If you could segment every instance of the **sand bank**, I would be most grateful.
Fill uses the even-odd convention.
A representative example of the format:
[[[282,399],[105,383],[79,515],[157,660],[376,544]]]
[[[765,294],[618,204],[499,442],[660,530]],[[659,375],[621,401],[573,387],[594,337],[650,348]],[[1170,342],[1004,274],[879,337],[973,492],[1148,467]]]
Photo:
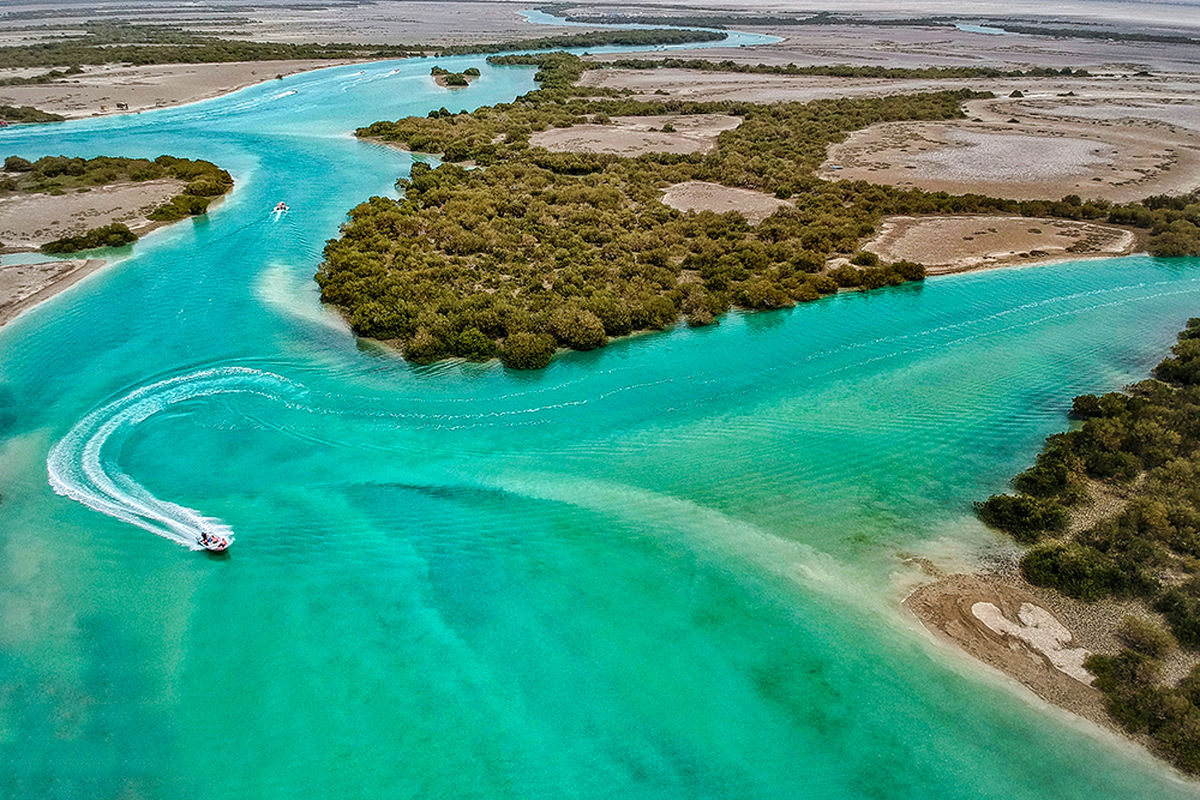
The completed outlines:
[[[742,123],[742,118],[719,114],[629,116],[613,117],[608,124],[585,124],[562,128],[553,128],[533,134],[530,138],[530,145],[544,147],[552,151],[569,152],[609,153],[629,157],[655,152],[676,153],[698,153],[707,152],[715,147],[717,136],[723,131],[735,128]],[[663,131],[664,126],[675,130]]]
[[[305,61],[270,61],[138,66],[111,65],[86,67],[83,74],[52,83],[20,86],[0,86],[0,104],[27,105],[71,118],[135,112],[178,105],[216,97],[254,84],[305,71],[356,62],[337,60],[309,60]],[[0,70],[0,79],[23,71]],[[128,107],[120,110],[117,103],[124,104]]]
[[[22,312],[58,294],[102,267],[106,262],[100,259],[62,260],[25,265],[0,266],[0,326],[4,325]]]
[[[140,182],[112,184],[82,192],[71,191],[61,195],[13,193],[0,197],[0,240],[5,251],[35,250],[47,242],[67,236],[83,234],[90,229],[117,222],[123,223],[136,233],[144,233],[157,225],[145,218],[150,212],[183,190],[185,183],[171,178]]]
[[[910,260],[925,264],[929,275],[945,274],[983,268],[1038,263],[1069,258],[1113,257],[1133,253],[1138,243],[1137,236],[1131,231],[1113,226],[1068,220],[1001,216],[950,216],[918,217],[898,216],[885,219],[874,237],[862,245],[862,249],[877,253],[885,261]]]
[[[1112,730],[1121,731],[1106,714],[1101,693],[1090,685],[1090,678],[1082,667],[1082,659],[1088,651],[1046,603],[1022,586],[979,575],[950,575],[917,589],[905,599],[904,604],[931,631],[952,641],[972,656],[1018,680],[1043,699]]]

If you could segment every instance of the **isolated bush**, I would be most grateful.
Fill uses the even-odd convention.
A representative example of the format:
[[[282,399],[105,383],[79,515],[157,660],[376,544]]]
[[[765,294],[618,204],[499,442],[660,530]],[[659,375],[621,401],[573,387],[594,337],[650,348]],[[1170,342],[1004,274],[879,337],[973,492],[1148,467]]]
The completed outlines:
[[[1117,632],[1117,636],[1135,651],[1142,653],[1153,658],[1161,658],[1174,648],[1176,643],[1171,634],[1152,621],[1132,616],[1126,616],[1119,625]]]

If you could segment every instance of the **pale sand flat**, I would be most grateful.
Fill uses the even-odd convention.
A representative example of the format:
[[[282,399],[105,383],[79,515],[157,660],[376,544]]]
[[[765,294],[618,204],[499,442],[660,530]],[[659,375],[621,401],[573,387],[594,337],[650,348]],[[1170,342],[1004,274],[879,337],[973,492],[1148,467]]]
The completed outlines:
[[[698,181],[689,181],[667,187],[662,195],[662,203],[679,211],[712,211],[716,213],[738,212],[752,224],[756,224],[783,207],[792,205],[787,201],[778,199],[771,195],[751,190]]]
[[[605,153],[631,157],[647,153],[700,153],[709,151],[716,146],[717,137],[721,132],[738,127],[742,122],[741,118],[722,114],[699,114],[695,115],[676,115],[613,117],[608,125],[585,124],[562,128],[553,128],[535,133],[530,139],[531,145],[561,152]],[[667,124],[675,128],[675,132],[664,132],[660,129]]]
[[[68,191],[62,195],[13,193],[0,197],[0,242],[9,250],[35,250],[43,244],[66,236],[79,235],[90,229],[118,222],[124,223],[137,233],[155,226],[146,219],[147,214],[181,192],[185,185],[183,181],[168,178],[141,182],[120,183],[94,188],[86,192]]]

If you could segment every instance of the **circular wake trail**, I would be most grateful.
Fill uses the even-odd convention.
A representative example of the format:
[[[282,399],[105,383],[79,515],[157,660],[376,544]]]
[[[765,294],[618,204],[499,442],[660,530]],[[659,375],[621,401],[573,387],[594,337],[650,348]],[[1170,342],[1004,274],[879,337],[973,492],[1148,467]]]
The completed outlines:
[[[164,380],[141,388],[90,413],[80,421],[51,449],[47,461],[48,480],[54,491],[109,516],[134,525],[193,549],[202,549],[198,539],[203,532],[233,539],[233,531],[226,523],[192,509],[155,497],[105,456],[105,446],[116,437],[118,441],[134,427],[177,403],[220,394],[252,394],[275,400],[290,401],[304,390],[300,385],[275,374],[245,367],[225,367],[204,370]]]

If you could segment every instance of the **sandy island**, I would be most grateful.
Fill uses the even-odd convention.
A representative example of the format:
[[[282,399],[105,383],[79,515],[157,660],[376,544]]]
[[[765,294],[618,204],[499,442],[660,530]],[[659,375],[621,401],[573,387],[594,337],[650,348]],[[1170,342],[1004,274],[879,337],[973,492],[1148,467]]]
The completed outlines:
[[[160,179],[141,182],[127,182],[92,188],[86,192],[69,192],[59,195],[43,193],[12,193],[0,198],[0,253],[36,251],[42,244],[62,237],[82,234],[88,230],[115,222],[123,223],[140,236],[169,223],[150,221],[145,216],[184,189],[184,182],[174,179]],[[63,291],[106,264],[102,259],[47,260],[41,263],[0,266],[0,326],[26,310]]]

